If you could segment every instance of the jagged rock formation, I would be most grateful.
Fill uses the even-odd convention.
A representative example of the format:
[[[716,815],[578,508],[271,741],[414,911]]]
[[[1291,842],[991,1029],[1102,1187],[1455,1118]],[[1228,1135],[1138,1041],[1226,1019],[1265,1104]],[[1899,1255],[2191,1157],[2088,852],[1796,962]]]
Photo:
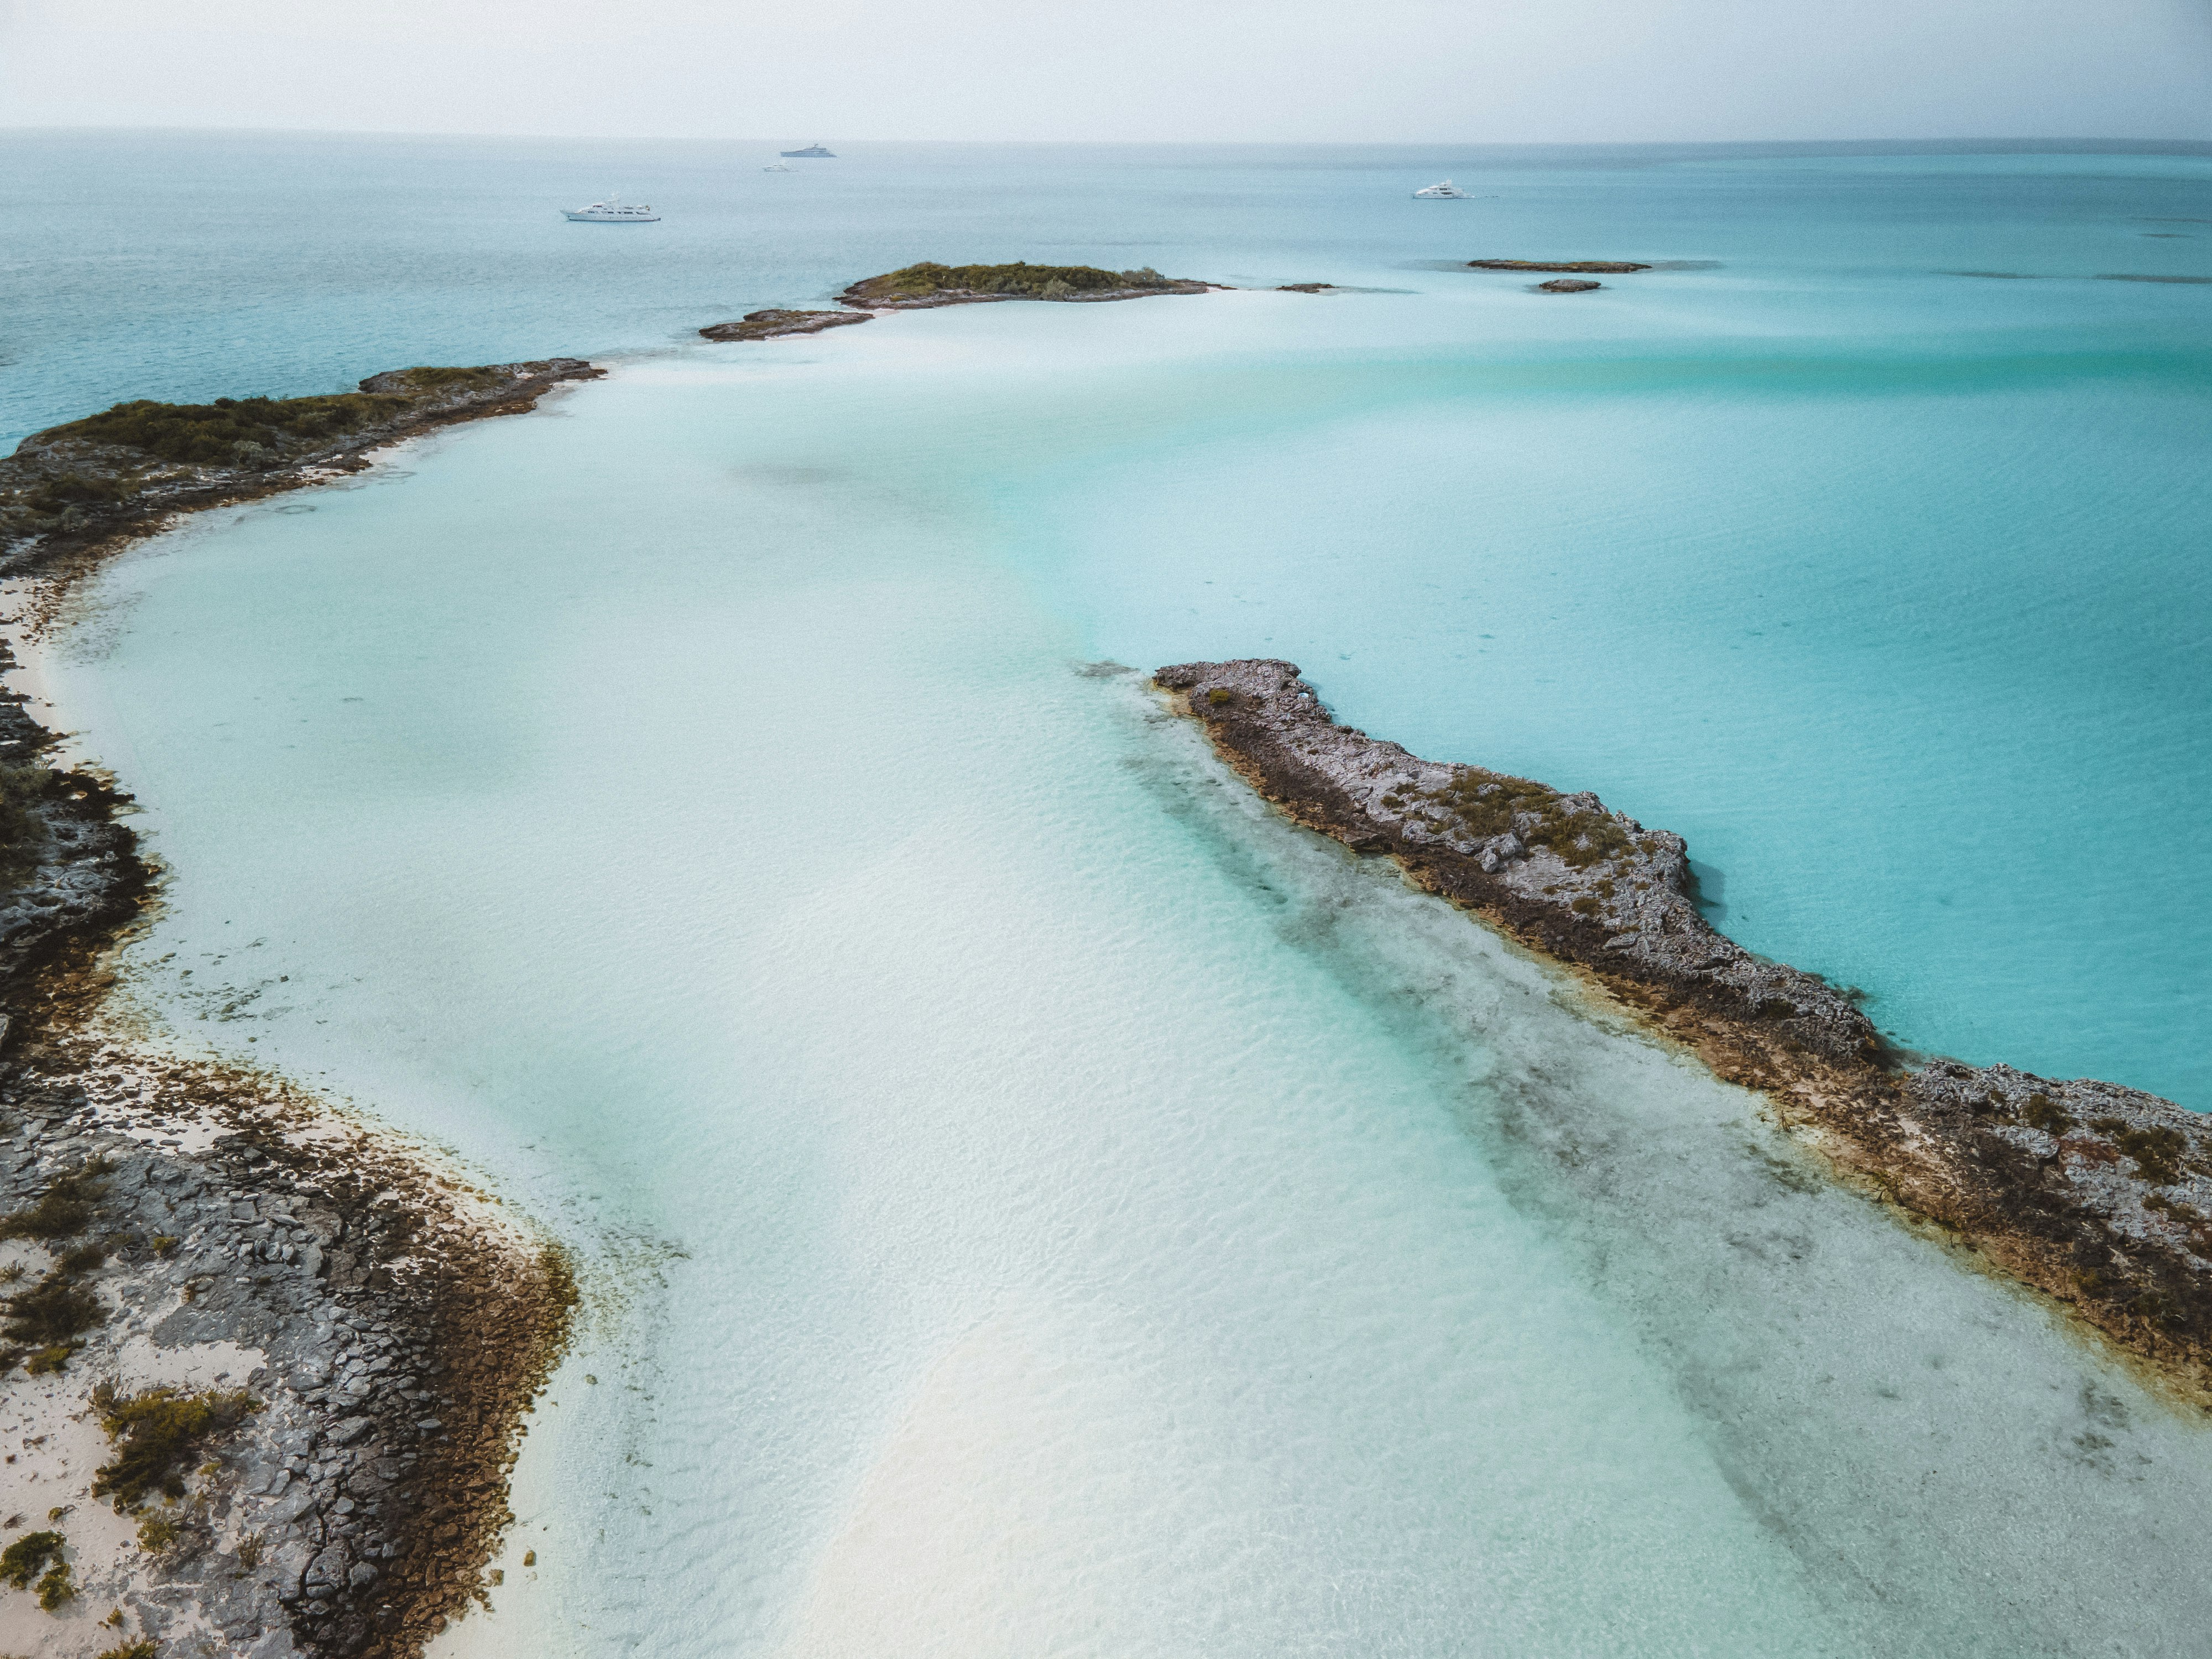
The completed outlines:
[[[1698,912],[1684,841],[1606,809],[1600,799],[1467,765],[1430,761],[1334,721],[1294,664],[1250,659],[1162,667],[1154,681],[1204,726],[1221,757],[1287,816],[1364,854],[1394,855],[1412,879],[1588,977],[1653,1027],[1693,1048],[1722,1078],[1764,1091],[1782,1121],[1808,1134],[1839,1168],[1962,1240],[2203,1395],[2212,1376],[2212,1133],[2199,1115],[2151,1095],[2094,1080],[2051,1081],[2000,1066],[1979,1069],[1945,1060],[1911,1071],[1845,994],[1817,977],[1757,957],[1715,931]]]

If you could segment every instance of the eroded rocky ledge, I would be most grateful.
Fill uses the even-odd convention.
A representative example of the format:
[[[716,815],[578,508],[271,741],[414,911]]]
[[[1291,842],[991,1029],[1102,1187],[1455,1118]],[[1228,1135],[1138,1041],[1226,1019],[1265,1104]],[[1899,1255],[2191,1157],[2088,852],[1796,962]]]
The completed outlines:
[[[1471,766],[1431,761],[1336,722],[1292,663],[1248,659],[1165,666],[1154,678],[1181,710],[1201,721],[1221,757],[1288,817],[1361,853],[1394,856],[1411,878],[1553,959],[1573,966],[1640,1018],[1692,1048],[1722,1078],[1763,1091],[1784,1124],[1806,1133],[1838,1167],[2051,1297],[2204,1401],[2212,1389],[2212,1134],[2198,1115],[2138,1090],[1939,1060],[1916,1068],[1887,1047],[1849,995],[1813,975],[1759,958],[1715,931],[1698,912],[1684,841],[1606,809],[1601,799]]]

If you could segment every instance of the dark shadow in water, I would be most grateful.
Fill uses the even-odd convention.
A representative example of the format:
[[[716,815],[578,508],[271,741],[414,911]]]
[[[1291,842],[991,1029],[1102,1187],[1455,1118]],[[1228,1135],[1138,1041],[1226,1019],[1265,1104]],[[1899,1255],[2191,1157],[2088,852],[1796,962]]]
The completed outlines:
[[[1693,859],[1688,862],[1694,889],[1691,896],[1699,912],[1708,922],[1718,929],[1729,912],[1725,899],[1725,874],[1720,868]]]
[[[2179,284],[2212,285],[2212,276],[2130,274],[2124,273],[2100,273],[2097,280]]]

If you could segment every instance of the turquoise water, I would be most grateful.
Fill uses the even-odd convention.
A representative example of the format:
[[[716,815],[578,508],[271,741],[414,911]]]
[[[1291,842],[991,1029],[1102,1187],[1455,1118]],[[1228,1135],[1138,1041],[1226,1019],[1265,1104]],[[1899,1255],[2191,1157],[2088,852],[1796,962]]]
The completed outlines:
[[[594,1301],[521,1468],[506,1585],[448,1654],[2149,1654],[2187,1650],[2212,1613],[2197,1564],[2212,1443],[2020,1298],[1818,1176],[1739,1094],[1593,1016],[1547,973],[1371,867],[1275,823],[1103,659],[1283,653],[1370,729],[1580,785],[1690,836],[1739,938],[1860,984],[1909,1040],[2180,1091],[2198,1060],[2204,765],[2201,288],[2094,281],[2191,248],[2130,227],[2204,213],[2202,155],[991,154],[902,151],[744,221],[757,250],[842,214],[864,270],[968,247],[1396,290],[941,311],[750,351],[676,344],[663,301],[708,269],[696,228],[615,277],[538,273],[629,360],[535,416],[449,432],[350,487],[205,520],[121,560],[89,594],[49,675],[80,744],[128,779],[171,877],[167,912],[132,954],[134,994],[180,1036],[282,1065],[450,1147],[583,1253]],[[305,201],[339,164],[401,191],[438,155],[483,191],[579,153],[301,145],[253,150],[259,185]],[[571,348],[409,290],[349,320],[361,363]],[[1708,261],[1569,302],[1419,262],[1573,238],[1570,251]],[[227,329],[269,376],[313,341],[247,300],[198,307],[155,356],[179,376]],[[731,246],[725,310],[817,294],[845,274]],[[75,300],[50,301],[36,375],[119,374],[114,342],[64,326]],[[1386,194],[1446,173],[1500,192],[1442,222]],[[1024,246],[1023,217],[1108,224],[1122,240]],[[450,349],[385,348],[410,311],[437,314]],[[293,240],[354,233],[328,203]],[[1938,277],[2002,264],[2047,281]]]
[[[852,275],[927,254],[1140,263],[1230,282],[1326,279],[1404,291],[1303,301],[1295,323],[1160,362],[1103,364],[1041,422],[1010,401],[1018,434],[973,472],[932,487],[988,494],[1006,545],[1094,653],[1136,664],[1265,651],[1301,660],[1347,717],[1416,746],[1583,787],[1690,837],[1719,921],[1749,946],[1866,990],[1876,1021],[1906,1046],[2137,1085],[2200,1107],[2212,1102],[2212,916],[2202,872],[2212,786],[2205,429],[2210,285],[2095,281],[2100,273],[2212,276],[2212,153],[1717,147],[1468,151],[892,146],[778,176],[744,146],[9,134],[0,427],[17,433],[119,397],[325,390],[398,362],[675,349],[702,320],[827,296]],[[1506,278],[1429,268],[1463,256],[1547,252],[1697,263],[1558,303]],[[670,218],[633,236],[562,222],[553,205],[611,186],[657,201]],[[1483,194],[1474,203],[1412,203],[1401,189],[1449,171]]]

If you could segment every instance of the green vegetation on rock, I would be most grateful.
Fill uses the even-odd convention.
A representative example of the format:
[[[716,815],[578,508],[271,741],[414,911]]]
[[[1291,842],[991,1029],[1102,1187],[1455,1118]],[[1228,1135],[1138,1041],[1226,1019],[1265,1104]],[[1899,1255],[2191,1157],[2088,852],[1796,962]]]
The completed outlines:
[[[26,1534],[0,1550],[0,1578],[16,1589],[27,1589],[50,1560],[58,1558],[66,1541],[58,1531],[43,1530]]]
[[[2023,1121],[2031,1127],[2057,1137],[2074,1127],[2075,1121],[2046,1094],[2036,1091],[2028,1095],[2020,1115]]]
[[[852,284],[842,297],[853,301],[921,300],[940,295],[981,294],[1057,300],[1083,294],[1169,289],[1176,284],[1149,267],[1115,272],[1089,266],[1050,266],[1017,262],[1010,264],[951,266],[933,262],[924,262]]]
[[[137,399],[40,434],[46,441],[72,439],[134,450],[157,459],[192,465],[234,466],[275,464],[295,446],[341,437],[371,422],[400,412],[410,400],[404,394],[349,393],[279,400],[267,398],[221,398],[210,404],[180,404]]]
[[[52,796],[59,775],[47,767],[33,763],[0,763],[0,886],[13,886],[33,872],[49,842],[45,821],[35,809],[39,803]]]
[[[195,404],[137,399],[37,434],[40,444],[71,440],[135,451],[158,460],[200,465],[249,466],[276,465],[295,451],[319,445],[400,415],[422,400],[458,390],[493,387],[505,378],[491,367],[425,367],[392,371],[369,378],[358,392],[280,399],[258,396]],[[126,498],[128,488],[113,482],[71,473],[50,480],[28,494],[26,503],[42,512],[59,512],[72,505],[110,504]]]
[[[95,1159],[70,1172],[53,1177],[42,1196],[34,1203],[0,1218],[0,1239],[24,1238],[51,1241],[82,1232],[94,1214],[94,1200],[100,1195],[106,1166]]]
[[[1469,766],[1460,769],[1449,785],[1429,797],[1464,834],[1479,841],[1513,831],[1528,846],[1549,848],[1571,867],[1583,868],[1629,851],[1628,834],[1605,811],[1569,807],[1562,793],[1542,783]]]
[[[91,1491],[95,1497],[114,1495],[118,1510],[138,1506],[155,1489],[172,1498],[185,1495],[184,1472],[205,1441],[229,1430],[261,1407],[246,1391],[185,1394],[160,1386],[128,1397],[118,1394],[111,1382],[103,1382],[94,1390],[94,1403],[111,1441],[120,1447],[116,1460],[97,1470]]]

